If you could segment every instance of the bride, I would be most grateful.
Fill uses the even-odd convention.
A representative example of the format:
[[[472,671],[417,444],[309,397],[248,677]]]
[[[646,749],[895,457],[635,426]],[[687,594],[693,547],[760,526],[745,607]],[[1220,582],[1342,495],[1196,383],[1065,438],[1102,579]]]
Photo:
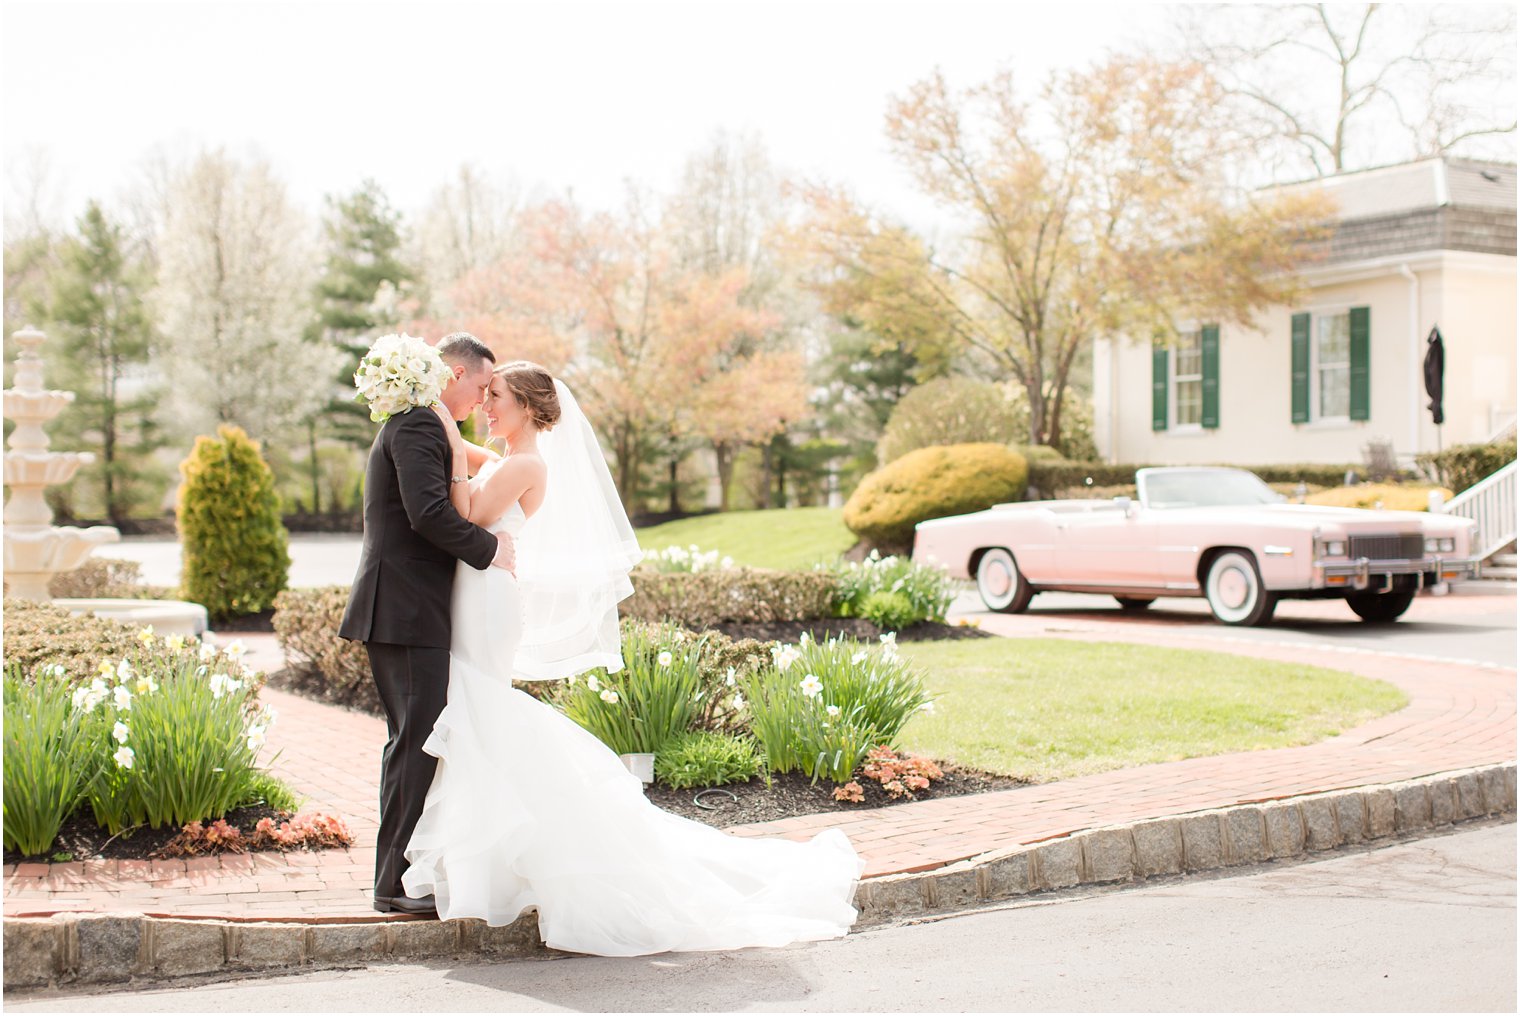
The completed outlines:
[[[440,919],[473,917],[503,926],[536,906],[541,937],[552,949],[612,956],[779,945],[844,936],[857,916],[851,899],[864,866],[842,832],[828,829],[808,842],[737,837],[664,811],[646,800],[641,783],[601,741],[555,709],[512,687],[512,679],[565,679],[595,667],[622,668],[616,604],[633,591],[627,576],[640,554],[594,434],[568,389],[536,364],[516,361],[495,369],[485,404],[490,436],[505,440],[507,455],[486,461],[472,482],[452,485],[455,505],[466,518],[494,532],[512,532],[517,545],[518,573],[458,566],[452,600],[452,636],[447,704],[423,749],[440,760],[420,818],[406,850],[405,891],[414,898],[434,894]],[[467,458],[484,459],[448,425],[457,475],[464,475]]]

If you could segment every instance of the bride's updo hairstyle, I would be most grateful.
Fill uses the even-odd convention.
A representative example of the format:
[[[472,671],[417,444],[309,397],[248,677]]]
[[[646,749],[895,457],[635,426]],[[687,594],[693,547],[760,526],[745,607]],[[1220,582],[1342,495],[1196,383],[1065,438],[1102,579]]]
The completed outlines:
[[[541,365],[527,361],[514,361],[497,367],[494,372],[519,404],[528,414],[536,428],[541,431],[548,431],[560,420],[561,410],[553,378]]]

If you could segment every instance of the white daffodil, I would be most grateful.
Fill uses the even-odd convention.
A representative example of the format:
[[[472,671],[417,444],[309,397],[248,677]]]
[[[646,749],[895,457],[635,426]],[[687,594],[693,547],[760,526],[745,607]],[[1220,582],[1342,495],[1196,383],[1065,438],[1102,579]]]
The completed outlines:
[[[72,705],[75,710],[82,710],[86,711],[85,702],[89,696],[90,690],[87,686],[80,686],[72,693],[71,700]]]
[[[736,672],[734,666],[729,666],[726,671],[725,680],[725,684],[731,687],[736,684]]]
[[[213,697],[218,699],[225,693],[228,680],[227,674],[220,672],[213,673],[209,680],[209,686]]]
[[[225,689],[228,694],[235,694],[241,690],[243,686],[242,682],[232,678],[229,676],[225,684]]]
[[[247,648],[241,640],[234,640],[227,645],[222,651],[223,655],[235,660],[239,659],[246,654]]]
[[[744,698],[741,693],[736,693],[732,698],[732,703],[735,710],[744,708]]]
[[[826,706],[826,714],[832,719],[836,719],[840,716],[842,711],[839,706],[830,704]]]
[[[97,673],[103,677],[113,677],[116,672],[116,665],[108,661],[102,661],[97,668]]]
[[[149,694],[158,690],[158,686],[155,680],[149,676],[145,675],[138,678],[134,686],[136,693],[139,695]]]
[[[657,657],[657,661],[659,666],[668,668],[671,664],[673,660],[673,654],[666,650],[660,652]]]
[[[115,673],[117,678],[120,682],[129,682],[134,676],[135,672],[128,660],[123,660],[118,663]]]
[[[246,739],[247,748],[251,751],[257,751],[266,741],[265,728],[259,725],[255,725],[249,728]]]
[[[897,632],[888,632],[879,636],[879,642],[883,645],[887,645],[896,646]]]
[[[733,568],[734,564],[734,559],[730,556],[725,555],[721,560],[720,565],[721,569],[727,570]]]
[[[808,674],[800,683],[800,687],[804,695],[809,698],[814,698],[821,694],[823,687],[822,683],[816,675]]]
[[[807,631],[803,631],[798,638],[799,645],[806,645],[810,643],[811,637]]]
[[[199,651],[199,656],[202,662],[209,662],[218,655],[218,651],[213,641],[206,639],[200,643]]]
[[[56,663],[47,665],[43,669],[43,673],[49,677],[58,678],[63,678],[67,676],[67,670],[63,665]]]
[[[186,646],[186,639],[184,635],[177,633],[166,637],[166,644],[170,650],[178,652]]]
[[[619,701],[619,695],[615,690],[609,689],[605,689],[600,694],[600,699],[604,702],[610,704],[617,704]]]
[[[920,710],[925,713],[931,715],[935,714],[935,702],[931,700],[925,702],[920,706]]]
[[[794,663],[801,658],[801,653],[796,647],[788,645],[783,647],[776,655],[775,660],[778,670],[785,672]]]
[[[863,650],[859,650],[852,655],[851,659],[851,663],[857,666],[865,662],[868,658],[868,653]]]
[[[135,758],[135,753],[131,747],[122,744],[111,756],[118,766],[124,769],[132,769]]]
[[[594,693],[599,692],[601,689],[600,683],[594,674],[587,677],[587,686],[590,691]]]
[[[119,744],[123,744],[128,740],[130,732],[129,727],[124,723],[118,721],[113,725],[112,736]]]
[[[130,710],[132,703],[132,694],[129,688],[124,685],[118,685],[113,690],[114,703],[117,709],[125,711]]]
[[[154,627],[150,624],[142,628],[137,635],[138,640],[145,646],[151,645],[155,637]]]

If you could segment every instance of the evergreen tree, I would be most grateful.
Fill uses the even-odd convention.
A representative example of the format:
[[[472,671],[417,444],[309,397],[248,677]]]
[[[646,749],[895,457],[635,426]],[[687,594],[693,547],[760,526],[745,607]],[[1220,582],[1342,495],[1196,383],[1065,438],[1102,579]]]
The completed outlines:
[[[414,273],[401,259],[401,221],[374,180],[367,180],[347,197],[329,197],[323,227],[327,255],[322,275],[314,290],[316,313],[308,336],[341,352],[341,364],[327,406],[307,424],[312,511],[320,511],[320,471],[316,447],[320,439],[333,438],[356,448],[367,448],[375,433],[366,408],[354,400],[353,369],[378,333],[395,326],[394,300],[378,299],[383,294],[391,296],[402,293],[414,280]]]
[[[69,448],[73,436],[96,452],[96,462],[85,469],[75,483],[99,484],[103,513],[115,523],[126,519],[143,496],[135,481],[142,479],[145,456],[161,443],[151,415],[157,399],[144,382],[138,369],[147,363],[153,328],[143,298],[151,283],[151,273],[128,257],[122,227],[108,218],[97,203],[91,202],[77,224],[77,235],[65,238],[48,278],[49,367],[52,381],[75,393],[75,400],[60,420],[58,435]]]

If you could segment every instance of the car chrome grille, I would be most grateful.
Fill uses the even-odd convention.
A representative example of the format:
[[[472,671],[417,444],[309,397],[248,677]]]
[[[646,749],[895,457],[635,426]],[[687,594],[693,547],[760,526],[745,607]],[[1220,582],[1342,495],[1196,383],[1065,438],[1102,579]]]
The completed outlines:
[[[1349,541],[1349,557],[1353,559],[1366,558],[1370,560],[1411,560],[1423,557],[1424,549],[1424,538],[1422,534],[1394,535],[1374,535],[1350,536]]]

